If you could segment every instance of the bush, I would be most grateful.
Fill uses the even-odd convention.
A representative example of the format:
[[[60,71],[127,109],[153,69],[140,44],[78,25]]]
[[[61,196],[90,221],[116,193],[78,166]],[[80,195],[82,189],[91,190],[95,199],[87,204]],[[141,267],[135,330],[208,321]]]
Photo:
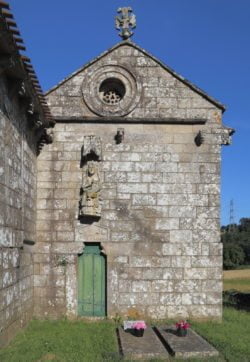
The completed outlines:
[[[233,269],[238,266],[244,263],[245,258],[245,254],[241,246],[229,243],[227,244],[228,243],[224,244],[223,257],[223,265],[224,269]]]

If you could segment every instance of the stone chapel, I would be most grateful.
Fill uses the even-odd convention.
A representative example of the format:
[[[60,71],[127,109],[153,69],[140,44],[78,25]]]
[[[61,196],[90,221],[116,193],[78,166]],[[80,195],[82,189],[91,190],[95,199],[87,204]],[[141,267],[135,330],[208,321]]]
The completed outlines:
[[[24,48],[7,2],[0,1],[0,140],[0,277],[0,345],[5,344],[19,328],[25,325],[30,318],[91,317],[112,317],[116,315],[155,319],[176,318],[222,318],[222,245],[220,241],[220,180],[221,146],[229,144],[233,130],[222,124],[223,105],[177,73],[131,40],[136,20],[131,8],[119,8],[115,26],[120,30],[121,41],[63,80],[43,95],[29,58],[21,54]]]

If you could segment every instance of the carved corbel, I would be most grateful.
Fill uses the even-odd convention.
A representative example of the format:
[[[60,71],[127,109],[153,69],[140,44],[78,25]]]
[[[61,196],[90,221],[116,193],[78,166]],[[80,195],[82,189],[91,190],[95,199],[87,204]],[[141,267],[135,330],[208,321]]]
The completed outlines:
[[[26,114],[29,111],[31,102],[32,102],[32,99],[29,93],[28,92],[27,88],[24,81],[20,84],[20,87],[18,91],[18,94],[20,106],[24,111]]]
[[[235,133],[235,129],[228,127],[224,127],[223,131],[222,129],[221,138],[221,145],[230,145],[232,142],[232,138],[231,136]]]
[[[53,131],[45,128],[42,131],[42,132],[37,143],[37,154],[39,154],[40,153],[42,149],[45,144],[51,144],[53,141]]]
[[[199,131],[194,140],[197,147],[200,147],[204,142],[205,141],[204,132],[200,131]]]
[[[44,128],[43,126],[43,122],[40,118],[40,117],[39,113],[35,111],[35,107],[33,103],[29,103],[27,110],[27,116],[28,122],[31,128],[36,130],[36,131],[42,128]]]
[[[124,133],[125,135],[124,128],[118,128],[115,137],[116,144],[119,144],[123,142],[124,138]]]
[[[35,107],[33,102],[30,102],[28,106],[28,107],[27,111],[28,115],[33,116],[35,113]]]

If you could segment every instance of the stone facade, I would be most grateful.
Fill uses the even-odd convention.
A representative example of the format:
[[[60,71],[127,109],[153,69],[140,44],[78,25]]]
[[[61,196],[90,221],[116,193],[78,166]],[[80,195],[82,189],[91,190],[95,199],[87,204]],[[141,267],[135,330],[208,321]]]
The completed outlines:
[[[45,130],[46,120],[40,100],[44,97],[39,98],[25,65],[27,65],[19,53],[18,47],[7,23],[9,16],[5,16],[2,8],[9,8],[8,3],[0,4],[0,33],[1,37],[0,52],[0,347],[8,342],[18,330],[26,324],[33,315],[33,255],[30,249],[36,238],[36,160],[38,151],[42,146],[47,134]]]
[[[222,308],[222,246],[220,242],[219,220],[220,202],[220,160],[221,144],[228,143],[230,131],[221,125],[222,106],[131,42],[122,42],[62,82],[46,95],[52,113],[57,122],[54,132],[54,143],[45,147],[38,159],[37,242],[34,248],[34,291],[36,316],[77,316],[77,273],[78,255],[84,253],[84,243],[99,243],[107,259],[107,316],[117,313],[123,315],[134,314],[152,318],[192,317],[197,318],[221,318]],[[101,140],[102,157],[99,163],[100,170],[102,209],[100,218],[91,220],[81,219],[79,203],[85,173],[82,158],[82,150],[86,137],[92,135]],[[108,97],[103,98],[102,90],[110,81],[110,89],[103,90]],[[117,141],[117,134],[122,130],[123,137]],[[111,97],[114,91],[119,99]],[[121,82],[125,90],[121,90]]]
[[[1,35],[0,54],[0,300],[0,346],[6,344],[20,327],[24,326],[32,316],[55,318],[66,316],[73,318],[79,316],[79,298],[81,286],[79,280],[86,280],[87,270],[83,257],[88,253],[102,257],[102,264],[106,269],[101,290],[105,290],[105,314],[110,317],[116,314],[158,319],[183,317],[220,319],[222,312],[222,247],[219,230],[221,145],[230,143],[231,130],[222,125],[224,106],[130,41],[123,41],[68,77],[47,93],[48,109],[28,57],[19,55],[20,45],[9,25],[9,15],[1,7],[9,8],[7,3],[0,5],[0,31]],[[46,129],[54,125],[54,119],[57,123],[54,129],[54,143]]]
[[[27,139],[25,121],[24,117],[20,113],[17,105],[12,102],[9,117],[3,113],[3,107],[0,111],[0,195],[1,199],[0,206],[0,273],[2,277],[0,287],[0,303],[1,307],[0,318],[1,332],[4,332],[4,337],[0,339],[0,345],[10,338],[17,327],[23,326],[32,315],[33,303],[33,263],[31,254],[23,244],[24,239],[31,240],[35,240],[36,202],[36,156],[35,149],[36,145],[32,141]],[[5,82],[1,79],[0,90],[1,94],[7,94]]]

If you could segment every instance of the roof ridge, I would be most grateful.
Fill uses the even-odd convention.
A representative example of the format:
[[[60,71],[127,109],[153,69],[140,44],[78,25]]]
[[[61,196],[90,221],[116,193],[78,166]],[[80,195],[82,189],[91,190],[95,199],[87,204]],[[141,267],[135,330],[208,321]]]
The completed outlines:
[[[121,46],[127,45],[133,47],[152,59],[176,78],[182,82],[190,88],[215,105],[219,108],[224,112],[226,109],[225,105],[224,105],[216,99],[207,94],[207,93],[187,79],[182,76],[176,72],[170,67],[157,58],[153,55],[135,43],[130,40],[126,40],[118,43],[114,45],[114,46],[103,52],[98,56],[93,59],[72,73],[47,91],[45,92],[45,96],[46,96],[59,87],[67,81],[99,60],[108,54]]]

